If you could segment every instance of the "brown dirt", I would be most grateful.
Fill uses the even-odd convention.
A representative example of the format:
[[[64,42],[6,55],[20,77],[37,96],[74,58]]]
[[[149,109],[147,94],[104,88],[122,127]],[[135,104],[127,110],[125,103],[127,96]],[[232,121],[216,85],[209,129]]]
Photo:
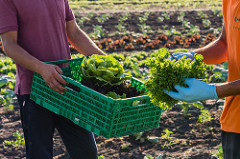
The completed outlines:
[[[135,87],[131,87],[131,86],[126,84],[122,84],[114,86],[107,85],[102,87],[98,86],[97,83],[92,82],[88,80],[82,80],[81,83],[86,86],[100,93],[105,94],[109,93],[110,92],[115,92],[117,94],[123,96],[121,95],[126,94],[126,98],[129,98],[139,96],[140,94]]]

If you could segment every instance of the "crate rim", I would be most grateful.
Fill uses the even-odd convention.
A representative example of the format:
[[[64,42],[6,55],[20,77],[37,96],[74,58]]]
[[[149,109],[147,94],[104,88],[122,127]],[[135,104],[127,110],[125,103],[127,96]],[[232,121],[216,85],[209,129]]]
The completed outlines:
[[[90,91],[95,91],[93,92],[99,95],[104,96],[104,97],[112,100],[113,101],[124,101],[135,100],[137,97],[137,99],[141,98],[142,99],[147,98],[145,99],[150,99],[149,95],[143,95],[129,98],[121,99],[114,99],[110,97],[106,96],[105,95],[94,90],[89,88],[90,87],[85,86],[79,82],[73,79],[60,74],[66,81],[72,84],[78,84],[74,86],[80,87],[84,87],[84,88],[89,90]],[[73,61],[83,60],[83,59],[88,56],[84,56],[80,58],[68,59],[64,60],[50,61],[44,63],[46,63],[55,65],[58,64],[65,63]],[[130,77],[133,79],[139,82],[143,83],[144,82],[134,77]]]

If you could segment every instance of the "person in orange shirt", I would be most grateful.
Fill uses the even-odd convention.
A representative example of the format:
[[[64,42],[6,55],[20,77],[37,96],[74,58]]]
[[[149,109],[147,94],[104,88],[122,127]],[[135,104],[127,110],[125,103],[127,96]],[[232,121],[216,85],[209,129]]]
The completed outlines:
[[[208,84],[202,81],[193,78],[189,79],[185,79],[185,83],[190,87],[187,88],[176,85],[175,87],[177,91],[164,92],[175,99],[184,101],[189,102],[193,102],[210,99],[226,98],[224,109],[220,119],[222,132],[222,142],[224,157],[224,159],[240,159],[240,4],[239,0],[223,0],[223,9],[224,23],[221,35],[217,40],[206,46],[202,48],[186,53],[177,53],[173,55],[178,59],[184,56],[194,59],[194,53],[202,54],[204,58],[204,62],[207,64],[216,64],[221,63],[228,60],[229,68],[228,82],[216,85],[212,84]]]

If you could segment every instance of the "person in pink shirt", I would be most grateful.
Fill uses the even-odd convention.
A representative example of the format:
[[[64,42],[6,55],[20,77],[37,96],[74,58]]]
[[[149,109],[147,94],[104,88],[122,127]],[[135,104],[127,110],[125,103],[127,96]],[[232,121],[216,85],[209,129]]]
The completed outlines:
[[[70,42],[78,51],[84,55],[98,54],[105,55],[77,25],[72,11],[68,4],[68,0],[23,0],[19,1],[13,0],[0,0],[0,33],[6,55],[10,57],[16,62],[17,68],[17,72],[15,89],[20,107],[20,111],[23,130],[26,143],[26,159],[49,159],[53,158],[53,139],[54,129],[56,128],[61,136],[71,158],[74,159],[97,159],[97,149],[94,137],[92,133],[74,124],[69,120],[63,117],[57,115],[41,107],[29,99],[33,74],[33,72],[39,73],[43,78],[48,86],[59,93],[63,94],[66,89],[63,85],[69,84],[58,74],[62,74],[62,70],[57,66],[43,63],[49,61],[63,60],[71,58],[68,42]]]

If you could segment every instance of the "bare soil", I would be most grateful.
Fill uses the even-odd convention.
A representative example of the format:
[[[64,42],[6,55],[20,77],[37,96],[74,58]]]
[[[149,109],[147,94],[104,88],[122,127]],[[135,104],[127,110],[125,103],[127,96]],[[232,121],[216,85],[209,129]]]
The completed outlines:
[[[132,87],[128,84],[122,84],[113,86],[109,85],[106,85],[101,87],[97,85],[97,83],[92,82],[88,80],[82,80],[81,83],[86,86],[100,93],[105,94],[109,93],[110,92],[115,92],[117,94],[123,96],[121,95],[125,94],[127,99],[128,98],[139,96],[141,92],[138,92],[136,88],[134,87]]]

